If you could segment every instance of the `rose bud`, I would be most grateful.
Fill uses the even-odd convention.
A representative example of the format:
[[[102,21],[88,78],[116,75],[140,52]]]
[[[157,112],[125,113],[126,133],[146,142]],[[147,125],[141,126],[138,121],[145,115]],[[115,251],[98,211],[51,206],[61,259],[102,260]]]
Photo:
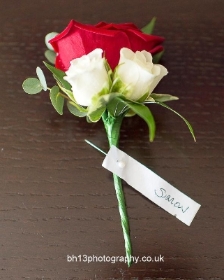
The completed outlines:
[[[120,88],[118,91],[123,93],[129,99],[135,101],[139,100],[143,97],[147,98],[152,92],[159,82],[168,72],[164,66],[157,64],[152,64],[152,56],[149,52],[145,51],[138,51],[135,53],[129,49],[123,47],[120,52],[120,57],[119,64],[115,70],[115,75],[118,79]]]
[[[71,61],[69,69],[65,72],[66,76],[63,78],[70,83],[72,87],[72,91],[75,99],[78,104],[84,106],[89,106],[92,102],[92,98],[98,94],[102,95],[103,94],[107,94],[109,90],[109,79],[108,74],[105,67],[105,60],[102,56],[103,50],[101,49],[95,49],[95,50],[86,55],[75,59]]]

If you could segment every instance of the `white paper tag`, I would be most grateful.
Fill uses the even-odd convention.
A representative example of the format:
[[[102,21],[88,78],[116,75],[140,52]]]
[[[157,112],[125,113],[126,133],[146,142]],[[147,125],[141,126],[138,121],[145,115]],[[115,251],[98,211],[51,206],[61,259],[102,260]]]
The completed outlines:
[[[196,202],[184,194],[146,167],[114,146],[112,146],[105,158],[103,162],[102,166],[118,176],[127,182],[131,186],[149,199],[172,215],[176,216],[182,222],[189,226],[195,216],[201,205]]]

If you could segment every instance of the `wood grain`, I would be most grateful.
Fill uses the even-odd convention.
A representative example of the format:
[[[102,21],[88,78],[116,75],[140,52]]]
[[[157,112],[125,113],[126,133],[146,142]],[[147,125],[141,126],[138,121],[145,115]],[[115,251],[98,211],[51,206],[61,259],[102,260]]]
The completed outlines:
[[[224,250],[223,237],[224,223],[223,192],[224,180],[223,174],[224,168],[224,102],[223,98],[224,74],[223,66],[224,38],[223,1],[195,0],[151,1],[145,0],[121,1],[83,0],[62,2],[58,0],[38,1],[9,1],[0,2],[0,81],[1,89],[0,112],[1,117],[0,132],[0,260],[0,279],[131,279],[224,279]],[[45,49],[43,37],[50,31],[62,31],[71,18],[86,23],[94,24],[103,20],[110,22],[133,22],[141,28],[154,16],[158,17],[155,33],[166,38],[165,45],[166,50],[162,63],[169,69],[169,74],[158,87],[156,91],[178,95],[181,100],[168,104],[188,118],[194,128],[198,141],[194,143],[183,121],[170,112],[155,105],[151,107],[157,123],[157,135],[154,143],[148,143],[146,125],[137,117],[126,119],[122,128],[120,143],[120,148],[151,169],[202,205],[192,225],[188,227],[140,195],[124,183],[124,188],[130,222],[134,256],[164,256],[164,262],[138,263],[128,268],[125,263],[94,262],[67,262],[67,255],[124,256],[124,246],[111,174],[101,167],[103,156],[85,143],[83,139],[88,139],[106,151],[108,147],[102,123],[87,124],[85,120],[73,117],[66,111],[62,118],[53,109],[46,93],[36,96],[28,96],[22,91],[21,84],[26,77],[34,75],[36,66],[42,66],[43,54]],[[48,80],[52,81],[50,74],[45,71]]]

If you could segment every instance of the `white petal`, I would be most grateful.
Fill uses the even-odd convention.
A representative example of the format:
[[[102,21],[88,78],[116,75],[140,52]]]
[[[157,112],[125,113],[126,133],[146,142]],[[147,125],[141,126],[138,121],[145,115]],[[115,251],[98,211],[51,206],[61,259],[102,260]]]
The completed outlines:
[[[157,76],[156,75],[150,86],[149,93],[151,94],[157,85],[164,76],[168,74],[168,73],[167,69],[163,66],[158,64],[159,65],[155,65],[153,67],[154,71],[157,72],[159,68],[159,70],[160,70]],[[156,69],[154,69],[155,66],[156,66]],[[153,73],[153,70],[152,71]]]

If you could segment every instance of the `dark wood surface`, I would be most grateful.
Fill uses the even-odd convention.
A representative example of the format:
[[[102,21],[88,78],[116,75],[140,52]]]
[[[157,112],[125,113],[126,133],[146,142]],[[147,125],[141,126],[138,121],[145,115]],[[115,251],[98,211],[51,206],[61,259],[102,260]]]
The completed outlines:
[[[224,279],[224,244],[223,240],[224,222],[224,100],[224,32],[224,1],[194,0],[152,1],[146,0],[118,1],[88,0],[66,1],[54,0],[40,1],[20,0],[0,1],[0,82],[1,88],[0,111],[0,221],[0,279],[172,279]],[[83,119],[75,118],[66,111],[63,116],[59,116],[54,110],[49,101],[48,94],[44,93],[37,96],[28,96],[22,91],[21,84],[26,77],[34,76],[36,66],[42,66],[43,54],[45,49],[44,36],[51,31],[62,31],[72,17],[81,22],[94,24],[103,20],[109,22],[134,22],[138,27],[142,27],[154,16],[158,17],[155,33],[166,38],[165,45],[166,50],[162,63],[168,68],[169,74],[158,86],[157,92],[168,93],[179,96],[180,100],[169,104],[187,118],[193,124],[198,143],[194,143],[184,123],[176,116],[163,108],[151,106],[157,125],[157,136],[153,143],[148,142],[146,124],[137,117],[125,119],[121,133],[120,148],[151,169],[202,205],[191,226],[187,226],[152,203],[124,183],[124,187],[130,224],[134,256],[164,256],[164,262],[142,263],[133,264],[129,269],[125,263],[89,262],[67,262],[66,255],[124,256],[124,246],[111,173],[101,167],[103,156],[85,143],[83,139],[88,139],[106,151],[108,146],[102,123],[89,124]],[[48,80],[52,80],[50,74],[45,70]]]

